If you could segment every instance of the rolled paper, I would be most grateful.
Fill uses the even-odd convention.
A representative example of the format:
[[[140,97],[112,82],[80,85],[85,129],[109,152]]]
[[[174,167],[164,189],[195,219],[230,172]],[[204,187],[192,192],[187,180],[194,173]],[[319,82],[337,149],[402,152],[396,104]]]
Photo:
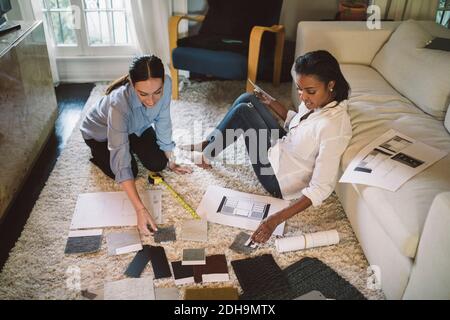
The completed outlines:
[[[330,231],[322,232],[311,234],[306,234],[301,236],[288,238],[278,239],[275,241],[277,252],[282,253],[296,251],[315,248],[319,247],[335,245],[340,242],[339,233],[335,230]]]

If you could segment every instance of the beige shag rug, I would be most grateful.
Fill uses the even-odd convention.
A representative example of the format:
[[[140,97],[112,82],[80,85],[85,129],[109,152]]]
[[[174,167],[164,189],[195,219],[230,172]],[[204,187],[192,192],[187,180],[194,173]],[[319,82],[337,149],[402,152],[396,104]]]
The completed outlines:
[[[46,184],[17,243],[0,275],[0,299],[83,299],[79,291],[73,289],[73,280],[80,279],[82,289],[102,289],[105,282],[125,279],[123,273],[135,254],[108,257],[105,239],[100,253],[81,256],[65,256],[64,251],[71,221],[78,195],[82,193],[120,191],[119,186],[105,176],[89,162],[90,152],[77,128],[74,132]],[[368,299],[383,299],[383,293],[367,288],[368,263],[337,198],[334,194],[318,209],[312,208],[287,222],[286,235],[291,236],[306,233],[337,229],[342,237],[340,245],[286,254],[277,254],[273,240],[266,246],[256,251],[254,255],[272,253],[280,267],[284,268],[304,257],[314,257],[322,260],[361,291]],[[245,82],[228,81],[216,82],[192,83],[183,90],[180,100],[172,103],[172,110],[175,140],[178,144],[196,142],[208,133],[208,128],[214,127],[227,111],[229,106],[244,90]],[[169,172],[164,172],[165,177],[195,209],[209,185],[217,185],[245,192],[266,195],[246,159],[244,148],[241,140],[236,147],[228,149],[224,154],[225,161],[218,161],[213,170],[207,171],[195,167],[193,175],[179,176]],[[226,254],[229,265],[231,282],[212,286],[233,285],[240,287],[229,262],[246,257],[227,249],[241,230],[220,225],[209,224],[207,254]],[[191,218],[168,192],[163,192],[163,214],[166,225],[175,225],[179,234],[182,221]],[[181,260],[183,248],[199,248],[204,244],[179,241],[164,245],[169,261]],[[290,84],[284,84],[277,89],[266,83],[264,88],[289,105],[291,88]],[[148,188],[145,171],[141,166],[137,183],[138,189],[142,191]],[[96,86],[86,106],[96,102],[104,92],[105,86]],[[172,279],[155,281],[155,287],[171,287],[175,285]],[[153,277],[150,263],[142,277]],[[151,239],[146,237],[145,244],[153,244]],[[180,291],[182,296],[185,288],[181,286]],[[109,228],[104,235],[114,230]]]

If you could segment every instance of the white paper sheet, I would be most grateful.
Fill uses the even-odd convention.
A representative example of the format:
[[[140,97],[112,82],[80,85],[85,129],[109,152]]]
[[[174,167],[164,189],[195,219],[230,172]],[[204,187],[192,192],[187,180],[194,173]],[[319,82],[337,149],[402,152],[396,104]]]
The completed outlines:
[[[70,228],[70,230],[115,227],[137,226],[137,219],[135,211],[130,201],[124,192],[115,192],[113,193],[99,193],[83,194],[79,195],[77,203]],[[152,214],[157,224],[162,224],[161,201],[162,190],[150,190],[140,194],[144,204]]]
[[[415,176],[446,156],[447,153],[402,134],[396,130],[391,130],[375,140],[366,147],[360,151],[350,164],[340,180],[340,183],[345,183],[360,184],[378,187],[394,192],[398,190],[402,185]]]
[[[196,212],[204,219],[206,219],[210,222],[254,231],[259,227],[262,219],[257,219],[260,215],[262,206],[270,205],[268,216],[272,215],[289,206],[290,202],[283,200],[265,196],[254,195],[236,191],[216,186],[209,186]],[[282,236],[284,232],[285,222],[275,229],[274,235]],[[229,205],[221,210],[219,208],[224,200],[224,196]]]

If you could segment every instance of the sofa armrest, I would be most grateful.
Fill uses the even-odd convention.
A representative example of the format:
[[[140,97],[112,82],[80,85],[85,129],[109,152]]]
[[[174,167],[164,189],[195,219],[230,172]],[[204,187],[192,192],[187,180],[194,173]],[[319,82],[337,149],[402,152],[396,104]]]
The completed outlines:
[[[431,207],[423,230],[413,268],[407,288],[404,295],[404,299],[450,299],[450,276],[449,272],[450,268],[450,192],[438,195],[434,201]]]
[[[248,67],[248,78],[255,83],[257,77],[260,53],[262,37],[265,32],[275,33],[276,35],[275,57],[274,62],[274,70],[273,81],[275,86],[278,86],[280,83],[281,71],[283,54],[285,38],[285,29],[283,25],[275,25],[271,27],[256,26],[252,28],[250,38],[249,48]],[[247,81],[247,92],[251,93],[254,89],[252,85]]]
[[[297,57],[311,51],[320,50],[326,50],[333,54],[341,64],[357,64],[370,65],[378,52],[387,41],[400,22],[382,22],[380,30],[370,30],[365,22],[350,21],[346,22],[342,21],[312,21],[310,22],[300,22],[298,26],[296,55]]]

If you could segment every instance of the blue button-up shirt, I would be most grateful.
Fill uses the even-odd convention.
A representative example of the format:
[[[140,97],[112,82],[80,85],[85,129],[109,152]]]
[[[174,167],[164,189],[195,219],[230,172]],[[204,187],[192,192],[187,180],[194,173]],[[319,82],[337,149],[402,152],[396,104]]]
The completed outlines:
[[[108,146],[110,153],[110,161],[111,169],[115,175],[118,183],[134,179],[131,164],[131,156],[129,146],[129,135],[135,134],[139,137],[148,129],[154,125],[158,145],[162,151],[169,152],[174,150],[175,144],[172,139],[172,127],[170,111],[172,84],[170,77],[166,75],[165,77],[163,95],[159,102],[152,108],[145,107],[140,101],[133,87],[129,84],[120,87],[108,95],[103,97],[99,102],[91,107],[87,112],[82,122],[80,129],[84,139],[89,140],[93,139],[99,142],[103,142],[108,141]]]

